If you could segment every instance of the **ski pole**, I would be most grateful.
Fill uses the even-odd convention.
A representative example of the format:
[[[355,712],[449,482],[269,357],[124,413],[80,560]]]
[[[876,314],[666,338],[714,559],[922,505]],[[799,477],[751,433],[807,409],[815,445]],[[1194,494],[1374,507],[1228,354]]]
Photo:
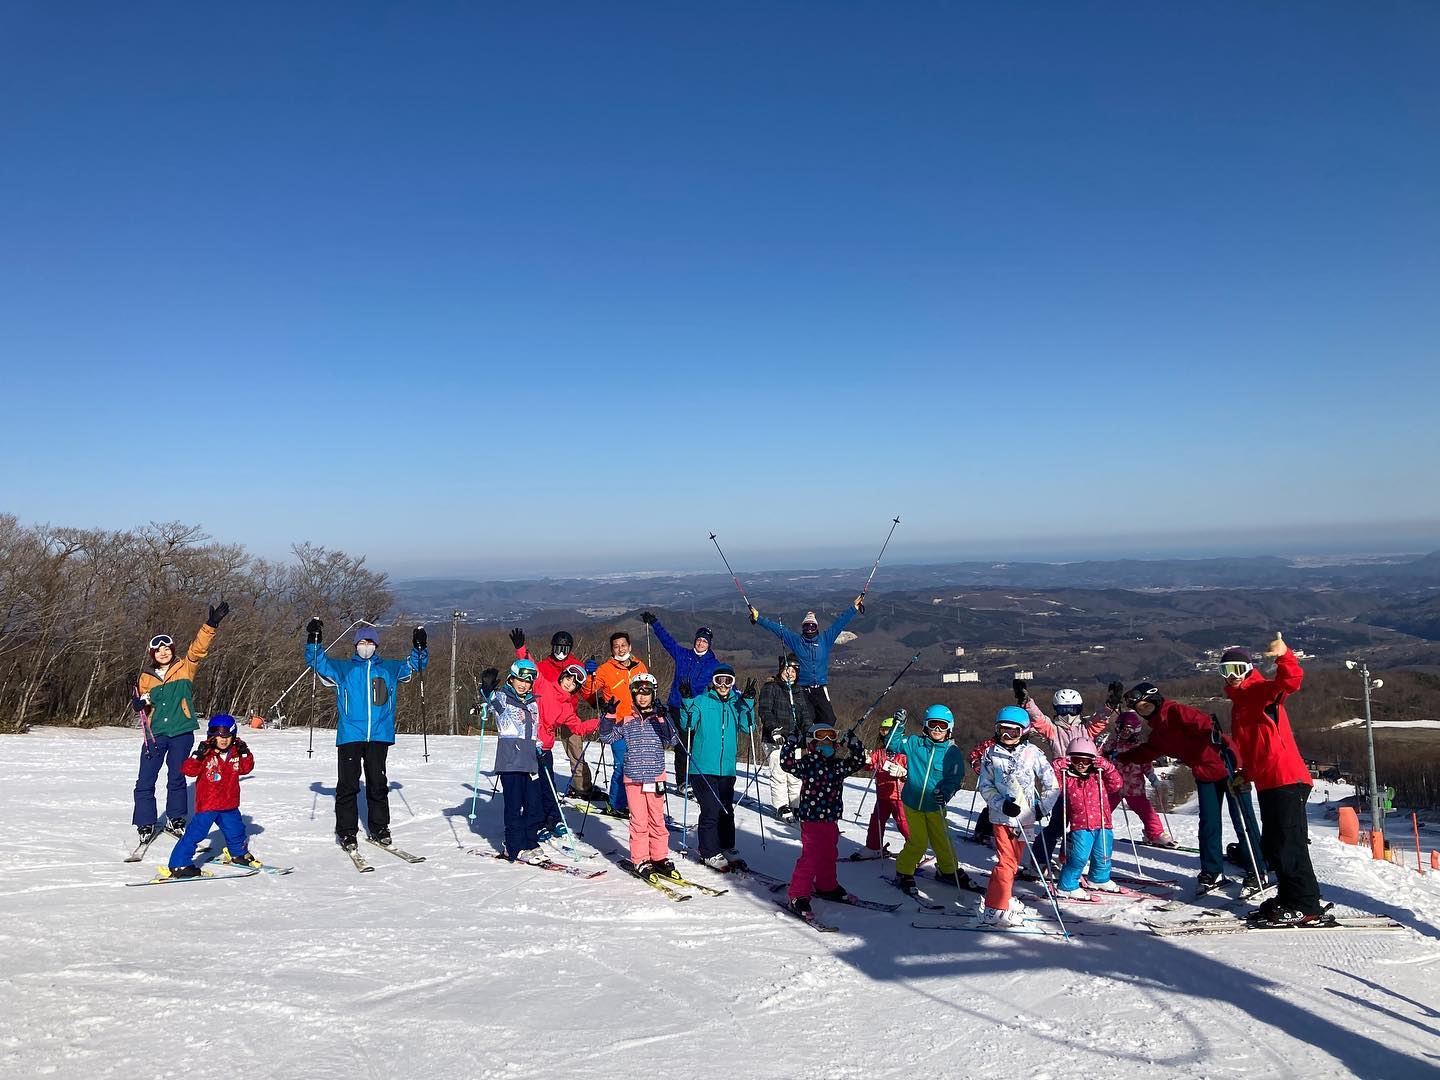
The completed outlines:
[[[897,515],[892,521],[892,526],[873,565],[860,594],[860,598],[862,602],[868,590],[889,542],[901,519]]]
[[[723,551],[718,543],[717,534],[711,532],[708,537],[715,545],[735,585],[747,607],[747,610],[753,606],[748,599],[744,589],[738,578],[734,573]]]
[[[749,733],[751,753],[750,768],[751,777],[755,782],[756,793],[754,797],[757,808],[757,815],[759,819],[762,851],[766,849],[766,844],[763,807],[760,802],[759,794],[758,767],[756,760],[753,719],[752,726]],[[747,791],[750,783],[747,780]]]
[[[303,679],[305,674],[312,670],[307,664],[276,700],[267,712],[267,716],[274,712],[288,695]],[[333,638],[330,644],[325,646],[322,651],[327,651],[337,641],[354,628],[361,625],[376,627],[377,624],[361,619],[354,622],[348,627]]]
[[[311,705],[309,725],[309,744],[307,750],[307,758],[313,756],[313,737],[317,706],[316,699],[318,676],[312,669],[311,673],[312,679],[312,686]]]
[[[847,736],[857,730],[868,718],[900,680],[908,671],[913,664],[919,660],[919,654],[915,653],[890,683],[881,692],[849,730]]]
[[[486,703],[482,700],[479,706],[480,722],[480,729],[474,777],[472,784],[472,805],[469,817],[470,822],[474,822],[476,818],[476,805],[478,801],[478,786],[480,779],[482,765],[486,712]]]
[[[422,738],[423,760],[428,764],[428,725],[425,701],[425,685],[423,671],[419,673],[420,708],[422,721]]]
[[[1031,838],[1026,835],[1024,827],[1017,824],[1017,829],[1034,864],[1042,885],[1050,901],[1064,938],[1068,941],[1073,940],[1069,934],[1064,922],[1058,902],[1049,882],[1045,877],[1043,869],[1039,865],[1033,849]],[[1005,826],[997,826],[998,829]]]

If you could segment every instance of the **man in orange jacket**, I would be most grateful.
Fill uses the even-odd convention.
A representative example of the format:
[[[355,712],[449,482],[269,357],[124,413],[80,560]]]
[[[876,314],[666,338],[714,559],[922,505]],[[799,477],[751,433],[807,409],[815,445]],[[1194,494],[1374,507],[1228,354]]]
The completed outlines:
[[[1277,662],[1274,679],[1265,679],[1253,665],[1248,651],[1234,646],[1222,654],[1220,669],[1226,683],[1225,691],[1232,704],[1231,734],[1249,780],[1255,785],[1262,826],[1262,855],[1278,876],[1277,895],[1263,903],[1250,920],[1267,925],[1309,925],[1323,920],[1318,886],[1309,854],[1307,803],[1312,786],[1309,770],[1300,754],[1284,705],[1285,699],[1300,688],[1304,671],[1278,631],[1265,653]]]
[[[629,634],[623,631],[618,631],[610,635],[611,658],[595,668],[583,692],[587,702],[598,707],[601,700],[607,698],[616,701],[614,716],[617,723],[623,723],[635,712],[629,683],[636,675],[648,673],[648,667],[632,655]],[[609,796],[611,810],[622,816],[629,816],[623,780],[623,768],[625,740],[617,737],[611,744],[612,766]]]

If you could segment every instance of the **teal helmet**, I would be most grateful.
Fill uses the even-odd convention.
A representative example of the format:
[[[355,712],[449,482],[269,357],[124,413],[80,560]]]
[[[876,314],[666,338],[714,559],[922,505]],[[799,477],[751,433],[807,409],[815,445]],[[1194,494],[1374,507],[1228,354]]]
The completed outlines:
[[[529,679],[533,682],[538,676],[538,668],[530,659],[517,659],[511,666],[509,670],[509,678]]]
[[[930,728],[936,724],[945,724],[945,736],[947,739],[953,730],[954,720],[952,712],[949,708],[941,704],[934,704],[926,708],[922,725],[928,734]]]
[[[1022,707],[1014,705],[1007,705],[1000,709],[995,720],[995,726],[1008,725],[1014,725],[1020,727],[1022,731],[1030,729],[1030,714]]]

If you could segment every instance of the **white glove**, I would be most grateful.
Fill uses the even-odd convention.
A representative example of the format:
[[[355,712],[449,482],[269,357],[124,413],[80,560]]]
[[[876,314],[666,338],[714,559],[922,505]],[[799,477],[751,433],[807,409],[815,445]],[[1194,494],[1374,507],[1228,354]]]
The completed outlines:
[[[895,761],[887,760],[882,767],[884,772],[891,777],[900,778],[904,778],[907,774],[907,770],[905,766]]]

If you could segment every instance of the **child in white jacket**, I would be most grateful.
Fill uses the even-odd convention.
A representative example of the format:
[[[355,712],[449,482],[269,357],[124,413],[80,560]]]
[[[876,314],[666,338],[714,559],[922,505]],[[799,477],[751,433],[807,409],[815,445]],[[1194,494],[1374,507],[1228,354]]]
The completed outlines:
[[[1031,719],[1024,708],[1006,705],[996,717],[995,742],[982,756],[977,787],[987,807],[993,827],[998,863],[991,875],[985,897],[982,921],[988,925],[1002,928],[1022,923],[1031,912],[1012,895],[1013,880],[1032,837],[1029,832],[1049,815],[1059,795],[1059,784],[1043,751],[1024,741]]]

